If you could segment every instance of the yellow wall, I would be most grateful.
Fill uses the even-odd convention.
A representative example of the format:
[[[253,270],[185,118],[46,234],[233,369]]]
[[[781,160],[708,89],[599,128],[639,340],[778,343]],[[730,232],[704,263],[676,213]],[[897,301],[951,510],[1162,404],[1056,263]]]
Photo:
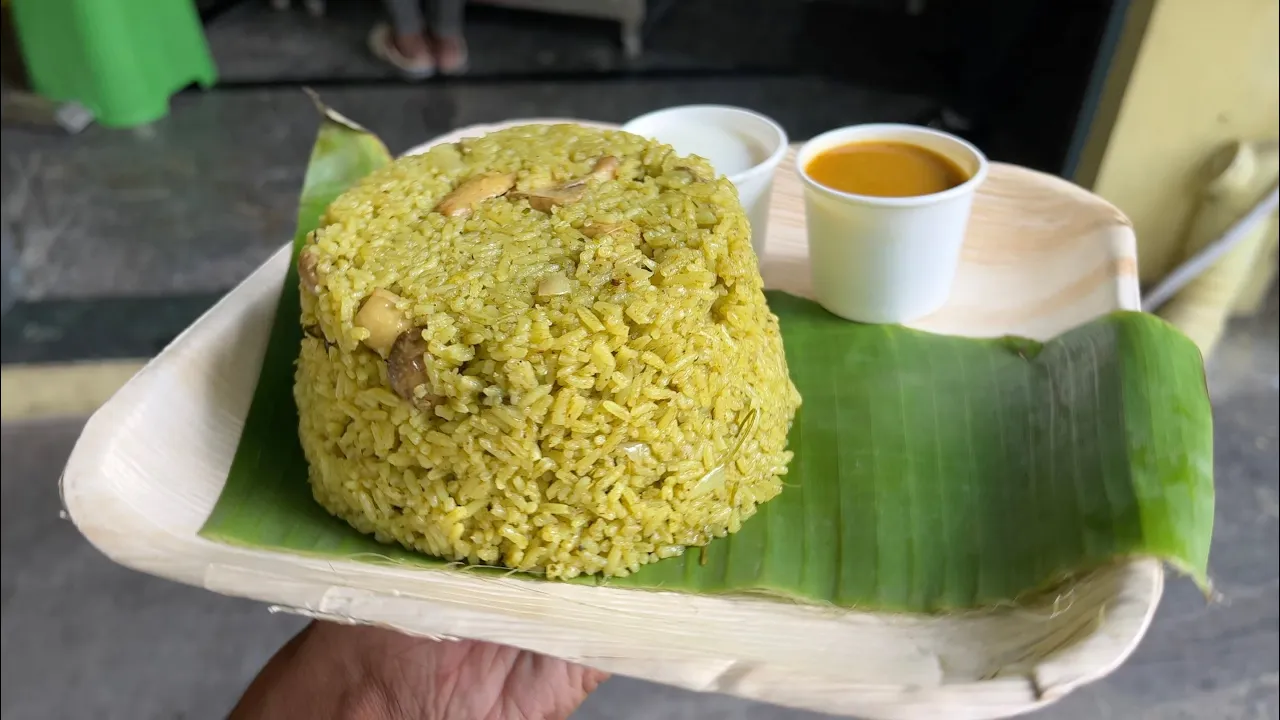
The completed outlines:
[[[1078,178],[1124,211],[1132,219],[1138,239],[1143,283],[1156,281],[1179,261],[1178,244],[1190,213],[1196,205],[1198,172],[1207,157],[1229,139],[1275,139],[1280,123],[1280,0],[1156,0],[1149,2],[1142,36],[1110,133],[1091,132],[1090,143],[1102,142],[1095,178]]]

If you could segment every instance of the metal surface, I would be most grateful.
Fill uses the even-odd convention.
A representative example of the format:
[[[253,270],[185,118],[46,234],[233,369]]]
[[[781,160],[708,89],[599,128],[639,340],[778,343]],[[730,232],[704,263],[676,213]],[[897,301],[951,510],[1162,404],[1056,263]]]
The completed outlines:
[[[1173,270],[1143,298],[1143,311],[1153,312],[1171,299],[1181,290],[1210,268],[1240,242],[1247,238],[1259,223],[1265,222],[1280,204],[1280,190],[1273,188],[1268,194],[1258,201],[1253,208],[1236,222],[1221,236],[1213,241]]]

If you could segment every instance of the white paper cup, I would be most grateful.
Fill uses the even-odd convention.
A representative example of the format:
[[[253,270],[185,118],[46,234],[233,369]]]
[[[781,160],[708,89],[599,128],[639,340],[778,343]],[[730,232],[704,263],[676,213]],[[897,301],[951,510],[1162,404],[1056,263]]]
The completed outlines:
[[[987,176],[988,162],[981,152],[970,143],[949,134],[922,127],[892,124],[866,124],[829,131],[806,142],[797,154],[796,169],[804,184],[806,222],[814,297],[830,312],[850,320],[869,323],[899,323],[915,320],[942,308],[950,294],[976,189]],[[911,197],[873,197],[843,192],[823,186],[809,177],[805,169],[811,159],[827,149],[859,141],[887,141],[908,143],[934,151],[956,163],[970,178],[963,184],[940,193]]]
[[[623,130],[671,145],[681,155],[696,154],[708,160],[737,187],[740,202],[749,219],[752,232],[752,244],[758,258],[763,255],[767,233],[767,221],[774,174],[788,147],[787,137],[780,125],[766,116],[741,108],[717,105],[693,105],[668,108],[637,117],[624,125]]]

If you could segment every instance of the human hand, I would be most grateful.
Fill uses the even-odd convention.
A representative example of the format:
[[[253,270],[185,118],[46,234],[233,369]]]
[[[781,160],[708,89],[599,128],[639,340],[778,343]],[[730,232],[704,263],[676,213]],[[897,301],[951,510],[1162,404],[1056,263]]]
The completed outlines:
[[[607,675],[593,669],[519,649],[478,641],[440,641],[415,637],[379,628],[314,622],[278,651],[253,681],[230,716],[230,720],[325,718],[360,720],[554,720],[567,718]]]

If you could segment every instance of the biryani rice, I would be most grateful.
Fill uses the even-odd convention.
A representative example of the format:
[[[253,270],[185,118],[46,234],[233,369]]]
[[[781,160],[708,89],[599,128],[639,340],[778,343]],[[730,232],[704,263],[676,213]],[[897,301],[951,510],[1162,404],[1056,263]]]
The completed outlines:
[[[306,330],[294,378],[302,441],[317,502],[364,533],[442,558],[509,567],[564,579],[587,573],[622,575],[732,531],[780,491],[787,464],[786,436],[800,399],[788,375],[776,318],[767,309],[747,223],[732,185],[697,157],[679,157],[668,147],[624,132],[567,125],[538,125],[508,129],[399,160],[369,176],[332,203],[300,257],[302,322]],[[511,192],[475,203],[468,214],[448,216],[436,210],[443,197],[473,177],[512,174]],[[409,327],[392,351],[356,318],[374,291]],[[407,394],[382,354],[406,348],[422,381]],[[589,177],[571,202],[541,209],[531,192]],[[613,180],[590,176],[602,157],[619,159]]]

